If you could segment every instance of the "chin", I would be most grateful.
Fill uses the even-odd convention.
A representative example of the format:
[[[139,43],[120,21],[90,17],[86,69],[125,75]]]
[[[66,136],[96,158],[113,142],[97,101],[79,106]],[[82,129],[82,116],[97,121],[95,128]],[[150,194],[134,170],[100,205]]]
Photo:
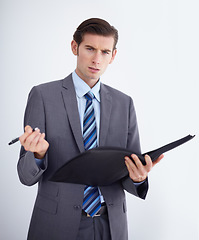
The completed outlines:
[[[100,78],[100,74],[99,74],[93,73],[95,74],[90,74],[88,75],[88,79],[94,80],[95,79],[99,79]]]

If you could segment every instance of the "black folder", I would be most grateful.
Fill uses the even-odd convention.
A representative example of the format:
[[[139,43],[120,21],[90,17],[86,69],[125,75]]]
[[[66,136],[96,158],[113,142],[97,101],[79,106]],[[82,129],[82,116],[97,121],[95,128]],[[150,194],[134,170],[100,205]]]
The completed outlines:
[[[152,151],[145,153],[141,155],[136,153],[132,150],[116,147],[98,147],[84,152],[72,159],[60,168],[56,172],[50,180],[57,182],[64,182],[82,184],[94,186],[102,186],[109,185],[128,176],[128,171],[125,162],[124,157],[127,156],[131,157],[132,152],[136,154],[142,162],[144,166],[146,163],[144,157],[147,153],[151,158],[153,162],[162,154],[190,140],[195,136],[189,135],[185,137]]]

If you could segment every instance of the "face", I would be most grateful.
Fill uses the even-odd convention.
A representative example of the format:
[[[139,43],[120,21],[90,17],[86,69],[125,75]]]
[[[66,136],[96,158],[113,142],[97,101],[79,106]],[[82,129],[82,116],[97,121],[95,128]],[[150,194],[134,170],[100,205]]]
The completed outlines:
[[[73,40],[71,44],[72,49],[73,53],[77,56],[77,63],[76,72],[80,78],[84,80],[90,87],[93,87],[96,83],[100,77],[105,71],[108,65],[111,64],[115,57],[116,53],[116,49],[114,50],[113,51],[114,38],[111,36],[107,37],[98,35],[89,34],[85,34],[83,38],[83,40],[78,47],[77,43]]]

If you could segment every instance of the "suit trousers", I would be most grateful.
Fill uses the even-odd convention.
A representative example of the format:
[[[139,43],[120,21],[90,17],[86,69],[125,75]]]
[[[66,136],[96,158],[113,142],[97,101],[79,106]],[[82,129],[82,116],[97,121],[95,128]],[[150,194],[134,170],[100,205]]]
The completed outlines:
[[[82,215],[82,216],[78,233],[77,240],[111,240],[110,228],[109,224],[108,215],[106,214],[103,215],[94,217],[89,217]]]

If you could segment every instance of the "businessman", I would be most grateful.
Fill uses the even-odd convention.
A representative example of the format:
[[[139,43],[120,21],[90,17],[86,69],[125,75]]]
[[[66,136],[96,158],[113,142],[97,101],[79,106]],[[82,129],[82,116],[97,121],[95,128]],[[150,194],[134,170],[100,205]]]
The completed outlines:
[[[62,183],[48,181],[54,172],[72,158],[89,149],[99,146],[111,146],[131,149],[140,154],[140,146],[136,115],[132,99],[123,93],[106,85],[101,83],[100,78],[107,68],[113,61],[117,52],[118,31],[103,19],[93,18],[81,23],[75,31],[71,45],[71,49],[77,60],[75,71],[64,79],[43,84],[33,87],[29,95],[24,120],[25,132],[20,138],[21,145],[20,158],[18,164],[18,172],[20,180],[23,184],[30,186],[38,183],[38,191],[28,233],[28,240],[128,240],[125,190],[139,198],[145,199],[148,189],[148,174],[154,165],[164,157],[160,156],[153,164],[149,156],[145,155],[146,166],[142,165],[138,157],[132,153],[133,162],[129,157],[125,157],[125,162],[129,173],[128,177],[110,185],[101,187],[95,186],[86,186],[82,184]]]

